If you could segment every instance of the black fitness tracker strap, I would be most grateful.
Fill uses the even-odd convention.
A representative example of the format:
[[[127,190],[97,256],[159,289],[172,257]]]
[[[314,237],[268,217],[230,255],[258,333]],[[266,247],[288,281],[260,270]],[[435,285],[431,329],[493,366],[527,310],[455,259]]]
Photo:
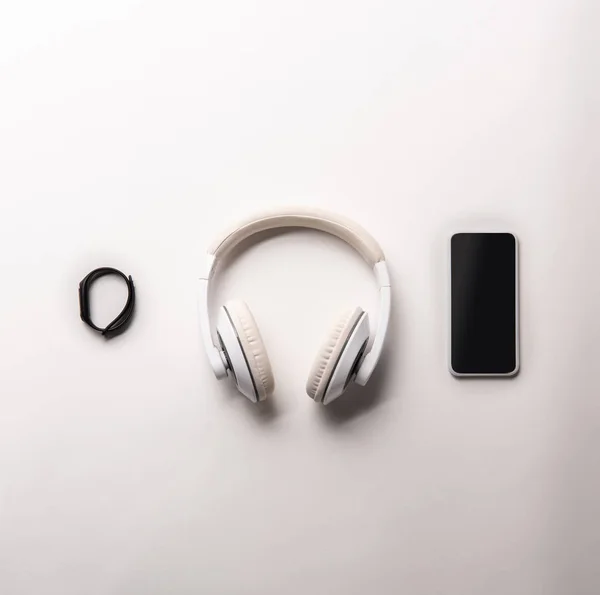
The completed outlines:
[[[119,334],[125,330],[131,320],[134,310],[135,302],[135,289],[132,277],[126,275],[117,269],[109,267],[102,267],[92,271],[80,282],[79,287],[80,314],[82,321],[96,331],[108,338]],[[128,297],[125,306],[121,312],[108,326],[103,329],[95,325],[90,318],[90,299],[89,295],[91,286],[96,280],[106,275],[116,275],[122,277],[127,285],[128,293]]]

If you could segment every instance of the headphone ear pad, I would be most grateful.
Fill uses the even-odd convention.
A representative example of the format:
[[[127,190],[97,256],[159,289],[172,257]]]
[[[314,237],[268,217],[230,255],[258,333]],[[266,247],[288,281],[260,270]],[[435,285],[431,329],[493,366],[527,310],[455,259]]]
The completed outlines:
[[[359,324],[363,321],[363,330],[366,326],[366,336],[368,340],[368,318],[366,314],[361,308],[357,307],[342,314],[327,336],[321,347],[310,371],[306,387],[307,394],[317,402],[329,402],[338,396],[343,392],[344,385],[340,393],[325,401],[325,396],[336,369],[341,360],[343,354],[345,359],[352,358],[352,364],[356,362],[366,345],[366,340],[354,343],[359,346],[350,345],[349,339]],[[354,353],[348,353],[350,349]]]
[[[263,401],[274,391],[274,379],[270,362],[259,329],[249,308],[242,300],[230,300],[221,309],[217,329],[219,333],[219,327],[224,330],[219,335],[228,358],[239,390],[252,401]],[[225,332],[228,325],[233,327],[234,334]],[[250,382],[243,382],[249,378]],[[235,356],[241,354],[241,358]]]

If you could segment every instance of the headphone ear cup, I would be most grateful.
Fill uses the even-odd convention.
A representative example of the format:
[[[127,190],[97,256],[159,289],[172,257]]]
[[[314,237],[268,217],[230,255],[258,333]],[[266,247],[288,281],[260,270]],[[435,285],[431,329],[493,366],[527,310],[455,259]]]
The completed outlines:
[[[274,391],[274,379],[269,359],[259,330],[251,311],[243,301],[233,300],[228,302],[220,309],[217,326],[217,333],[239,390],[253,402],[264,401]]]
[[[353,310],[349,310],[343,313],[327,336],[321,347],[310,371],[306,387],[307,394],[317,402],[327,404],[340,396],[347,386],[365,350],[368,340],[369,334],[368,315],[358,307]]]

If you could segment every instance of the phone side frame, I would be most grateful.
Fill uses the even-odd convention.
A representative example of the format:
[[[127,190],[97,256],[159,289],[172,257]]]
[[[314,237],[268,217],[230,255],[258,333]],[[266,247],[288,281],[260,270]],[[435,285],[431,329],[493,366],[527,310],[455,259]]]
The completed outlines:
[[[448,330],[447,335],[447,361],[450,374],[457,378],[475,378],[480,377],[501,378],[514,377],[519,374],[521,362],[520,349],[520,271],[519,260],[520,246],[518,238],[514,233],[503,231],[458,231],[450,235],[447,243],[448,257],[447,276],[448,274],[447,287],[448,295],[447,299],[448,305],[447,318],[448,322],[447,326]],[[514,238],[515,246],[515,369],[507,373],[461,373],[454,370],[452,366],[452,237],[462,233],[466,234],[473,233],[508,233]]]

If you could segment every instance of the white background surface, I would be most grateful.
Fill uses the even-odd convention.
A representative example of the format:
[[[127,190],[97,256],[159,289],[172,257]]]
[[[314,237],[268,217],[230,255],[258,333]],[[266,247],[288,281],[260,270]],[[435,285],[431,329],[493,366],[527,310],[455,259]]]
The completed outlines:
[[[599,96],[598,3],[594,0],[427,0],[419,2],[128,2],[113,0],[93,3],[23,0],[0,7],[0,589],[5,595],[216,594],[596,595],[600,590],[600,491],[599,268]],[[206,247],[218,228],[259,207],[298,203],[335,209],[358,220],[379,239],[388,256],[395,286],[393,329],[384,363],[370,385],[325,410],[304,395],[305,377],[325,331],[345,305],[375,306],[376,291],[368,269],[342,242],[309,232],[269,236],[234,261],[221,278],[217,301],[236,296],[248,301],[258,321],[275,369],[277,390],[270,406],[256,408],[214,378],[198,344],[195,283]],[[446,368],[446,240],[451,231],[493,227],[512,230],[521,240],[522,373],[513,381],[457,381]],[[107,344],[78,319],[77,284],[90,269],[109,264],[132,274],[138,288],[138,314],[129,332]],[[106,323],[119,308],[125,292],[116,280],[97,283],[95,317]]]

